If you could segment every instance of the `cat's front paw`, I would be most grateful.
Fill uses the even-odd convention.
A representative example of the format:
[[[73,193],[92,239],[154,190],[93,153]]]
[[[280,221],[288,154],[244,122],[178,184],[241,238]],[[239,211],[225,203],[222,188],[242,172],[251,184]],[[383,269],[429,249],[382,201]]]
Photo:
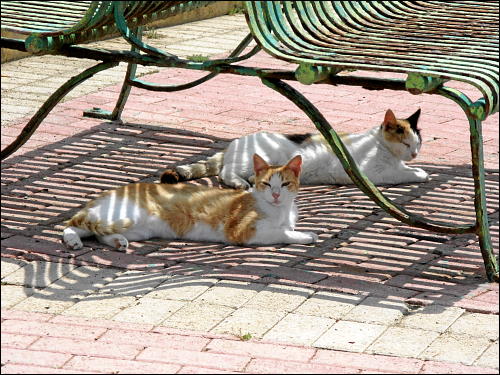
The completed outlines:
[[[319,237],[316,233],[312,232],[305,232],[305,234],[309,235],[311,238],[311,242],[307,242],[310,243],[316,243],[318,241]]]
[[[291,234],[290,243],[303,244],[308,244],[315,243],[318,239],[318,235],[312,232],[304,232],[292,231]]]
[[[251,188],[251,184],[244,180],[236,180],[238,181],[233,181],[225,182],[225,184],[231,187],[236,189],[240,189],[247,190]]]
[[[422,169],[420,168],[414,168],[414,173],[417,180],[417,182],[426,182],[430,180],[429,174]]]
[[[74,250],[78,250],[83,248],[83,244],[79,237],[75,234],[71,233],[67,234],[65,233],[63,236],[63,242],[69,249]]]

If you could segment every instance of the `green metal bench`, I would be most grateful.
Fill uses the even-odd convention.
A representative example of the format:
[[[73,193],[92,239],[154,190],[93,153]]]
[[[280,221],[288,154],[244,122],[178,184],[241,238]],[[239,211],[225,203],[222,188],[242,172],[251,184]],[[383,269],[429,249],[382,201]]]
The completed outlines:
[[[2,48],[10,48],[35,54],[65,54],[67,47],[99,40],[111,35],[120,35],[130,43],[132,52],[142,52],[146,55],[135,54],[139,64],[149,65],[147,56],[160,58],[172,64],[182,63],[178,57],[142,42],[143,25],[209,5],[212,1],[66,1],[51,2],[33,1],[28,3],[23,1],[2,2],[1,9],[2,30],[28,35],[25,40],[2,38]],[[33,117],[16,140],[2,151],[2,160],[26,142],[54,106],[75,87],[98,72],[114,67],[124,60],[117,50],[105,58],[101,58],[98,50],[91,50],[91,55],[87,56],[83,48],[76,57],[102,59],[103,63],[90,68],[72,78],[62,86],[50,97]],[[218,73],[210,73],[201,79],[181,85],[173,86],[162,86],[146,83],[135,78],[137,64],[129,63],[122,90],[112,113],[95,108],[84,112],[85,116],[114,120],[119,119],[132,86],[159,91],[174,91],[186,89],[202,83],[214,77]],[[250,33],[230,55],[230,58],[237,56],[253,40]],[[228,62],[235,61],[229,58]]]
[[[33,28],[31,20],[17,27],[30,35],[25,41],[2,38],[2,47],[39,53],[54,53],[67,56],[94,59],[102,62],[73,78],[56,91],[30,121],[16,140],[2,151],[2,160],[24,143],[56,103],[77,84],[99,71],[115,66],[120,62],[128,63],[128,72],[114,113],[87,113],[114,120],[119,118],[131,86],[160,91],[173,91],[193,87],[220,73],[224,73],[259,77],[264,84],[288,98],[308,115],[328,142],[357,186],[390,215],[409,225],[443,233],[474,233],[478,235],[488,279],[498,281],[498,262],[493,252],[486,206],[481,124],[488,116],[498,112],[499,89],[498,66],[498,2],[448,1],[246,1],[247,19],[250,33],[228,58],[197,62],[186,60],[143,43],[140,37],[140,26],[150,21],[190,7],[201,6],[207,2],[87,2],[86,8],[79,3],[80,15],[51,31]],[[453,226],[414,215],[390,201],[360,172],[337,134],[313,104],[283,80],[295,80],[305,84],[354,85],[374,89],[406,90],[413,94],[436,94],[451,99],[462,108],[469,122],[475,195],[476,222],[470,225]],[[183,68],[210,72],[203,79],[177,86],[160,86],[134,79],[135,64]],[[79,44],[115,29],[132,45],[132,51],[112,51],[87,48]],[[235,64],[257,53],[261,49],[281,60],[298,64],[297,70],[279,70],[243,66]],[[344,70],[369,71],[407,74],[407,79],[387,79],[356,75],[337,75]],[[445,86],[446,81],[460,81],[476,87],[482,96],[473,101],[458,90]],[[245,55],[239,56],[253,38],[258,45]],[[5,23],[2,3],[2,28]],[[67,19],[54,15],[56,20]]]

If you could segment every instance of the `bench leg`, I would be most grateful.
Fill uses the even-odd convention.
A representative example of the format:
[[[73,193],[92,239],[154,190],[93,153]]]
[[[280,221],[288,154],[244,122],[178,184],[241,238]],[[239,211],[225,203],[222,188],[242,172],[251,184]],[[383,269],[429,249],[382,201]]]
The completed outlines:
[[[119,62],[104,62],[96,65],[71,78],[52,94],[47,100],[39,109],[22,130],[19,136],[9,145],[1,151],[1,160],[5,159],[21,147],[25,143],[26,143],[41,123],[62,98],[68,94],[75,87],[98,72],[117,66]]]
[[[468,116],[470,127],[470,138],[472,157],[472,170],[474,179],[475,191],[476,229],[488,279],[490,281],[499,281],[499,274],[498,261],[493,252],[491,237],[489,227],[485,188],[484,160],[483,151],[483,145],[481,121]]]
[[[497,261],[493,253],[487,218],[485,189],[482,148],[481,125],[480,121],[469,118],[471,129],[471,141],[473,156],[473,169],[475,188],[476,223],[472,225],[451,226],[446,223],[430,220],[411,213],[391,201],[358,169],[356,164],[338,135],[331,127],[329,123],[313,104],[299,92],[286,83],[277,79],[261,77],[263,83],[286,97],[299,107],[313,122],[319,131],[323,135],[342,164],[346,172],[355,184],[377,204],[389,214],[400,221],[409,225],[441,233],[474,233],[478,235],[487,276],[489,281],[498,281],[498,268]],[[458,102],[464,109],[469,107],[462,102]],[[450,98],[455,99],[450,95],[444,95]]]
[[[499,273],[498,260],[493,251],[491,237],[489,227],[485,186],[484,159],[483,151],[482,122],[471,114],[471,109],[474,104],[467,96],[458,90],[451,88],[442,86],[437,91],[438,94],[450,99],[456,103],[461,107],[465,114],[469,123],[471,151],[472,155],[472,171],[474,180],[475,192],[475,200],[476,222],[475,232],[478,236],[481,251],[485,266],[486,273],[489,281],[499,281]]]
[[[120,93],[114,109],[112,112],[96,107],[89,110],[84,111],[83,114],[86,117],[96,118],[109,120],[114,121],[121,121],[121,115],[127,100],[130,93],[131,88],[130,81],[134,80],[137,68],[137,64],[129,63],[127,67],[126,73]],[[130,30],[135,34],[138,40],[142,40],[142,35],[143,27],[137,27]],[[132,45],[131,50],[133,52],[137,52],[137,48]]]

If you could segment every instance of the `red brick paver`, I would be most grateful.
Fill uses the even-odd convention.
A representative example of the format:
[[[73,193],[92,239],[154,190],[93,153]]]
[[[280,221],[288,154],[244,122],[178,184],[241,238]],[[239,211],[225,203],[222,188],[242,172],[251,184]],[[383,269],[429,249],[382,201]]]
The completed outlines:
[[[188,335],[175,335],[171,333],[154,333],[145,330],[146,326],[109,321],[108,328],[104,328],[106,320],[101,320],[96,328],[91,321],[79,320],[72,324],[68,324],[63,328],[76,332],[88,331],[101,333],[97,341],[93,335],[81,335],[81,339],[68,339],[61,331],[27,330],[31,318],[41,324],[40,317],[44,317],[47,322],[44,327],[57,320],[55,315],[47,314],[22,313],[16,319],[14,311],[2,311],[2,373],[108,373],[112,372],[139,373],[217,373],[222,372],[265,373],[358,373],[363,371],[389,373],[427,373],[449,371],[456,373],[495,373],[494,369],[394,357],[318,349],[270,342],[231,340],[223,336],[200,334],[197,341]],[[145,338],[155,336],[156,340],[129,341],[129,344],[123,344],[123,338],[138,337],[141,331]],[[183,350],[174,349],[170,346],[161,344],[169,340],[184,341]],[[112,334],[119,329],[122,335]],[[206,345],[198,345],[201,341]]]

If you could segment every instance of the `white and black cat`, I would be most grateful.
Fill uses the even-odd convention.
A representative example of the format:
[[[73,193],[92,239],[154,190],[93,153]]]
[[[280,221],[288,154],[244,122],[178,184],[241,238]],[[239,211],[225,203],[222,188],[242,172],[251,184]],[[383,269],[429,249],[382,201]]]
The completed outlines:
[[[169,185],[165,184],[143,183],[130,184],[104,193],[89,203],[69,220],[63,232],[63,241],[70,248],[76,250],[83,247],[81,239],[95,234],[99,241],[123,251],[128,248],[128,241],[138,241],[154,238],[172,239],[177,238],[245,245],[290,243],[308,244],[316,241],[318,237],[314,232],[302,232],[294,230],[298,214],[294,200],[298,192],[302,160],[300,155],[295,156],[283,166],[269,166],[259,155],[254,155],[252,159],[255,173],[255,187],[247,191],[185,184]]]
[[[174,183],[204,177],[219,175],[224,184],[236,188],[249,188],[253,178],[252,154],[259,153],[268,163],[281,165],[295,155],[301,154],[303,159],[303,170],[301,177],[301,184],[352,184],[351,179],[344,170],[340,162],[321,134],[288,135],[266,132],[260,132],[233,140],[225,151],[217,153],[205,160],[192,164],[177,166],[175,170],[169,169],[162,173],[161,183]],[[420,115],[420,108],[407,119],[397,119],[389,108],[386,113],[382,124],[362,134],[341,134],[341,138],[361,171],[376,185],[424,182],[430,178],[424,170],[407,166],[404,162],[414,159],[418,154],[422,144],[419,128],[417,126]]]

